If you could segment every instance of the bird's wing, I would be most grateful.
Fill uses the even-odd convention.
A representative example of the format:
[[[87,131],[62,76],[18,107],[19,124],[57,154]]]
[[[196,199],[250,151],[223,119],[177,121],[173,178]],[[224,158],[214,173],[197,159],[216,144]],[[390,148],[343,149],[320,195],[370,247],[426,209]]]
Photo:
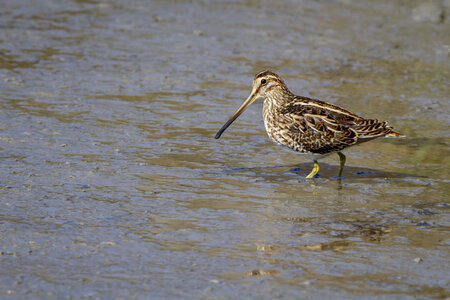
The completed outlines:
[[[326,139],[328,144],[338,148],[350,146],[356,143],[358,136],[357,131],[352,128],[358,124],[360,117],[346,110],[339,107],[319,100],[302,97],[296,97],[293,101],[286,106],[282,111],[283,115],[292,121],[291,125],[303,133],[303,135],[313,136],[318,140]]]
[[[375,119],[364,119],[338,106],[327,103],[323,101],[304,97],[295,97],[282,111],[285,117],[292,121],[291,126],[308,136],[313,136],[318,140],[327,140],[328,146],[344,149],[343,148],[359,143],[371,140],[378,137],[388,135],[397,135],[385,122],[381,122]]]

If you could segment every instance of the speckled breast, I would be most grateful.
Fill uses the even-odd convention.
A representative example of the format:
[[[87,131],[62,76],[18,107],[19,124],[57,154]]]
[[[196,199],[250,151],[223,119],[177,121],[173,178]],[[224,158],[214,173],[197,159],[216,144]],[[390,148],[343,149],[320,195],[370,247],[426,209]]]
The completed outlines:
[[[290,120],[285,116],[281,114],[280,109],[276,105],[272,99],[268,98],[264,100],[263,113],[264,124],[268,135],[272,140],[278,144],[288,147],[295,151],[301,152],[305,152],[301,144],[298,140],[298,137],[292,131],[292,120]]]

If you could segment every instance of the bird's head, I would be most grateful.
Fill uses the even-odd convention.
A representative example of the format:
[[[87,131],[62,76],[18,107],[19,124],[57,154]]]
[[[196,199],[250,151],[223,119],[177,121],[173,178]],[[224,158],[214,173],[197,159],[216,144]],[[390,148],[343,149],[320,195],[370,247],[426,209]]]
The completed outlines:
[[[221,134],[232,124],[247,107],[257,100],[261,98],[267,98],[269,97],[275,99],[279,98],[283,99],[280,94],[286,93],[290,93],[287,88],[280,76],[275,73],[271,71],[267,70],[259,73],[256,75],[253,81],[252,91],[248,98],[244,102],[239,108],[222,127],[215,136],[216,139],[220,138]]]

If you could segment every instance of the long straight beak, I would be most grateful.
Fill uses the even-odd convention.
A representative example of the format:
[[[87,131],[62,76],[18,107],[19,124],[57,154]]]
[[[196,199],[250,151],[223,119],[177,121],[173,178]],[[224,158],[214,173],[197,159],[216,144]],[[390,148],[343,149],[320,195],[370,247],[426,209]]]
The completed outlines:
[[[219,139],[223,132],[240,116],[244,110],[258,98],[255,94],[257,94],[253,91],[250,95],[240,107],[221,128],[215,135],[215,139]]]

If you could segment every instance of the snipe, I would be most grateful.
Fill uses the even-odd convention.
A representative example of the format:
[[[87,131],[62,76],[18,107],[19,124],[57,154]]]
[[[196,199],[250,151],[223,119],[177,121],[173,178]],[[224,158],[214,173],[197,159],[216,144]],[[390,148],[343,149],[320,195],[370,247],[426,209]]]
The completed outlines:
[[[336,152],[340,158],[340,168],[337,176],[341,177],[346,158],[341,151],[346,148],[384,136],[402,137],[403,135],[393,131],[392,127],[388,126],[386,122],[381,122],[375,119],[366,119],[358,116],[345,109],[320,100],[295,95],[289,91],[284,82],[278,75],[270,71],[264,71],[255,76],[251,94],[239,108],[214,136],[217,140],[222,134],[247,107],[259,98],[264,98],[263,115],[266,130],[270,138],[275,142],[296,151],[310,159],[314,162],[314,168],[306,178],[313,178],[319,171],[318,160]]]

